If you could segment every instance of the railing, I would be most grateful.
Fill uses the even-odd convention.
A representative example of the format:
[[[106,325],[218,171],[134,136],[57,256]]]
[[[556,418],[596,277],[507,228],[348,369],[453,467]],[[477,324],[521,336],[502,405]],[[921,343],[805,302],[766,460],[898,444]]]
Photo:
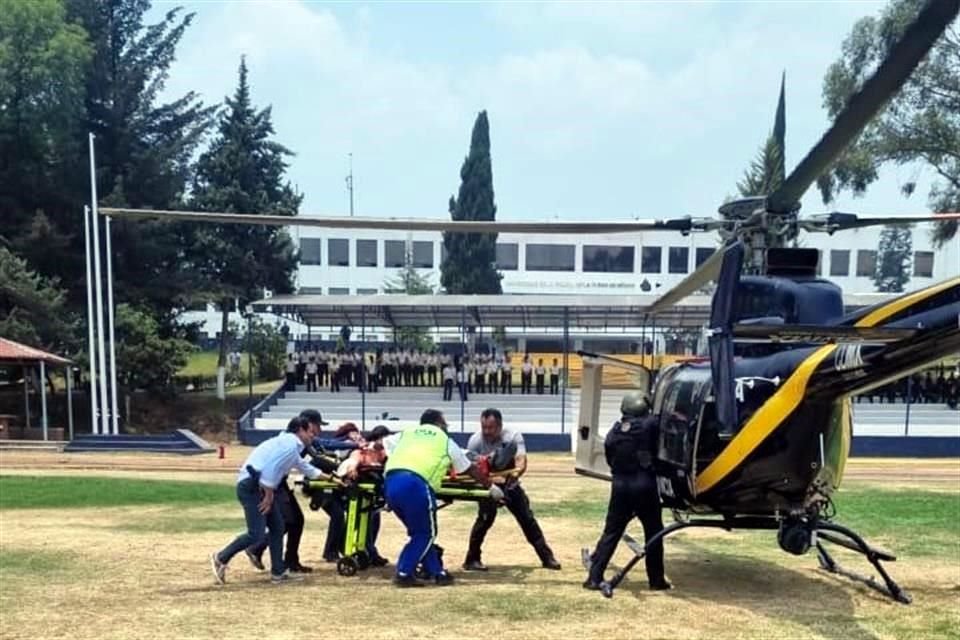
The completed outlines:
[[[252,430],[255,426],[254,421],[258,417],[267,409],[277,402],[279,398],[284,391],[286,386],[286,382],[281,382],[278,387],[252,407],[248,408],[246,412],[237,420],[237,438],[242,440],[241,435],[243,430]]]

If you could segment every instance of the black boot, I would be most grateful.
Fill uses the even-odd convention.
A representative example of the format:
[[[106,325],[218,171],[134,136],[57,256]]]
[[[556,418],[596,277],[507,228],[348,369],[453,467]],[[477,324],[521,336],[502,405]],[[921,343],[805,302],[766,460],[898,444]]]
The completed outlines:
[[[561,570],[561,565],[556,559],[552,551],[544,539],[542,538],[533,543],[533,546],[537,554],[541,561],[543,567],[552,570]]]

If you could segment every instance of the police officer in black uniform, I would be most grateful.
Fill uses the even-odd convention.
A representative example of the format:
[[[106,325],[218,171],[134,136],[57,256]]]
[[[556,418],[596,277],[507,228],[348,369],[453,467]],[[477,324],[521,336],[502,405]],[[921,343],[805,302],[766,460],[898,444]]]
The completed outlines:
[[[615,423],[605,439],[605,456],[612,474],[611,494],[604,530],[593,553],[588,578],[583,584],[584,589],[600,590],[606,568],[630,520],[635,516],[641,521],[647,541],[664,529],[654,467],[658,438],[656,418],[650,414],[650,401],[646,393],[632,392],[624,397],[621,404],[622,419]],[[663,590],[672,588],[664,576],[663,544],[661,540],[651,547],[645,557],[646,567],[650,588],[654,590]]]

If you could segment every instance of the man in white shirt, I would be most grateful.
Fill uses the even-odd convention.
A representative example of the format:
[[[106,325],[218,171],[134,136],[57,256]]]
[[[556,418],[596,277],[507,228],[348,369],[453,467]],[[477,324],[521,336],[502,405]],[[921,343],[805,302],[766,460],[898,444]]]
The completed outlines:
[[[554,358],[550,371],[550,395],[559,395],[559,385],[561,369],[556,358]]]
[[[273,508],[274,492],[288,473],[295,468],[311,479],[332,479],[302,458],[302,452],[319,433],[319,426],[299,416],[290,421],[285,432],[263,442],[252,451],[238,473],[236,491],[238,499],[243,508],[248,530],[241,534],[223,550],[211,554],[211,564],[215,579],[220,584],[224,584],[227,565],[235,555],[251,547],[260,544],[269,534],[269,546],[271,561],[271,582],[280,583],[295,579],[284,567],[283,552],[284,519],[279,509]]]
[[[443,400],[446,401],[452,400],[452,397],[454,382],[457,376],[457,370],[449,363],[445,365],[442,372],[443,386]]]

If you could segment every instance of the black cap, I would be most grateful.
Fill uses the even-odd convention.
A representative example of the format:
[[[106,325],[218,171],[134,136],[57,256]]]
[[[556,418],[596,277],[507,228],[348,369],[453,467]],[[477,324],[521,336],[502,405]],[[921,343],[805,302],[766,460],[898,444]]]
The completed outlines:
[[[324,426],[328,425],[329,423],[322,420],[322,417],[319,411],[312,409],[306,409],[299,414],[299,417],[303,418],[309,422],[317,424]]]

